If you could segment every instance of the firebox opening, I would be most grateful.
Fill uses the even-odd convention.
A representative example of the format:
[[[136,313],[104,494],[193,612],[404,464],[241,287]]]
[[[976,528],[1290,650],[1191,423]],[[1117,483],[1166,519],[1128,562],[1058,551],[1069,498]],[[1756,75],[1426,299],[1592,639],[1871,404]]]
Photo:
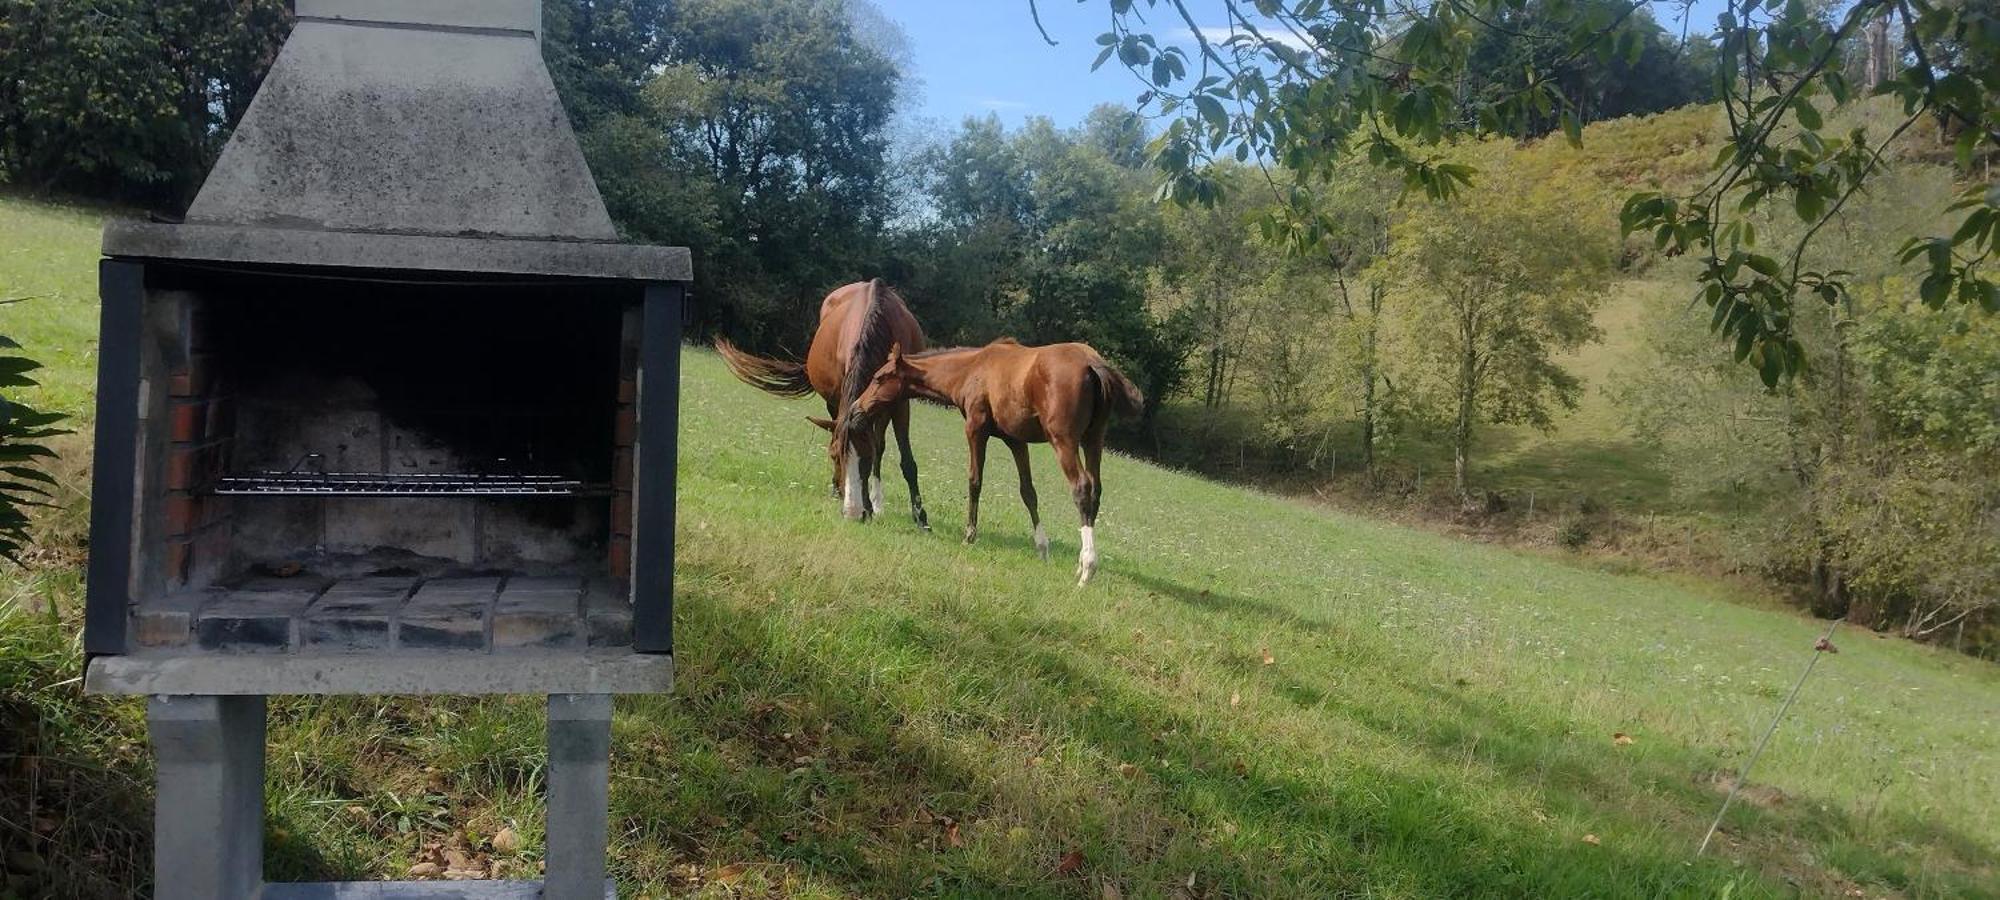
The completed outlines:
[[[611,289],[575,284],[409,282],[205,273],[188,297],[186,331],[197,403],[175,402],[178,417],[199,419],[188,434],[201,474],[185,493],[195,540],[164,581],[171,590],[229,585],[275,572],[341,578],[406,574],[430,578],[477,574],[618,576],[622,563],[613,546],[630,542],[617,517],[629,517],[630,405],[629,299]]]

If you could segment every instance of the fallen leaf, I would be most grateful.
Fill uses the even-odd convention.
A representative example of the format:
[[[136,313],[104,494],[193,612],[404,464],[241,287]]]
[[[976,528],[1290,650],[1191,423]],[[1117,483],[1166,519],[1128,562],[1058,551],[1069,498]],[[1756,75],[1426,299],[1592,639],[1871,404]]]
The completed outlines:
[[[954,848],[962,848],[966,846],[966,842],[962,837],[959,824],[955,822],[951,822],[946,825],[945,835],[948,845]]]
[[[1028,759],[1027,764],[1031,767],[1038,767],[1042,765],[1044,761],[1044,758],[1040,756],[1035,756]]]
[[[1061,859],[1055,870],[1057,874],[1067,875],[1075,873],[1081,869],[1084,863],[1084,856],[1081,850],[1072,850]]]
[[[719,868],[710,873],[709,880],[713,882],[727,885],[734,884],[742,880],[746,871],[746,866],[741,863],[734,863]]]
[[[1261,648],[1262,663],[1266,666],[1274,665],[1275,659],[1268,647]]]
[[[521,839],[511,826],[503,828],[493,836],[491,843],[495,852],[506,854],[516,853],[521,847]]]
[[[1120,763],[1119,768],[1120,774],[1128,778],[1137,776],[1140,771],[1138,767],[1129,763]]]
[[[1196,873],[1192,872],[1191,871],[1185,882],[1186,889],[1191,892],[1194,890],[1196,883]]]
[[[1623,732],[1617,732],[1613,734],[1612,739],[1615,746],[1626,746],[1635,743],[1635,739],[1631,736]]]
[[[1601,845],[1600,839],[1594,834],[1586,834],[1581,838],[1582,842],[1595,846]]]
[[[411,877],[420,878],[435,877],[443,872],[443,867],[435,863],[426,861],[418,863],[410,867],[408,873]]]
[[[1123,895],[1121,890],[1114,884],[1107,881],[1102,884],[1100,892],[1101,900],[1123,900]]]
[[[1241,701],[1240,692],[1232,692],[1229,699],[1229,705],[1232,707],[1236,707],[1240,705]]]

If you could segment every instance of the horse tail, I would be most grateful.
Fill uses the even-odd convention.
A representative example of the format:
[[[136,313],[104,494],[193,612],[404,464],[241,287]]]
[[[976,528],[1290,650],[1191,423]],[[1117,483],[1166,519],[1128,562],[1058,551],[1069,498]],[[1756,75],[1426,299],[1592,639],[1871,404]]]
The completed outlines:
[[[1128,379],[1108,363],[1099,362],[1091,364],[1090,368],[1098,383],[1101,398],[1118,416],[1129,419],[1139,416],[1144,411],[1144,397],[1141,391]]]
[[[743,382],[771,394],[782,397],[797,397],[811,393],[813,389],[803,364],[749,354],[741,350],[725,339],[717,338],[713,346],[734,375]]]

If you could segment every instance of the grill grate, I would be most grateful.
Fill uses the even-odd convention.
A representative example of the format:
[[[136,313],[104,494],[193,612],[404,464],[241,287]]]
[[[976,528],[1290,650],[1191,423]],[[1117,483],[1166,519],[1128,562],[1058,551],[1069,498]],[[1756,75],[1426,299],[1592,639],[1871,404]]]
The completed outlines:
[[[332,473],[270,471],[222,477],[216,482],[214,493],[224,495],[321,496],[520,496],[559,497],[609,495],[609,487],[551,475],[533,475]]]

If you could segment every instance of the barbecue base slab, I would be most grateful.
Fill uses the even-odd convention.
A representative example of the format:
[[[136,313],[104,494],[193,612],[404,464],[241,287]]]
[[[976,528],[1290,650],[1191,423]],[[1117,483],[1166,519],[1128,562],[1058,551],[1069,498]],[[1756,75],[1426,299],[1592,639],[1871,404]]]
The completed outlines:
[[[229,580],[232,586],[183,591],[142,601],[133,608],[131,634],[134,653],[365,655],[411,652],[502,653],[629,647],[632,643],[632,614],[628,588],[621,582],[572,576],[532,576],[503,573],[480,576],[365,575],[346,578],[304,573],[286,577],[244,576]]]
[[[667,694],[673,690],[673,660],[670,654],[647,654],[620,649],[582,652],[528,652],[485,654],[389,653],[367,654],[138,654],[96,657],[87,665],[85,680],[86,693],[117,695],[512,695],[535,694]]]

